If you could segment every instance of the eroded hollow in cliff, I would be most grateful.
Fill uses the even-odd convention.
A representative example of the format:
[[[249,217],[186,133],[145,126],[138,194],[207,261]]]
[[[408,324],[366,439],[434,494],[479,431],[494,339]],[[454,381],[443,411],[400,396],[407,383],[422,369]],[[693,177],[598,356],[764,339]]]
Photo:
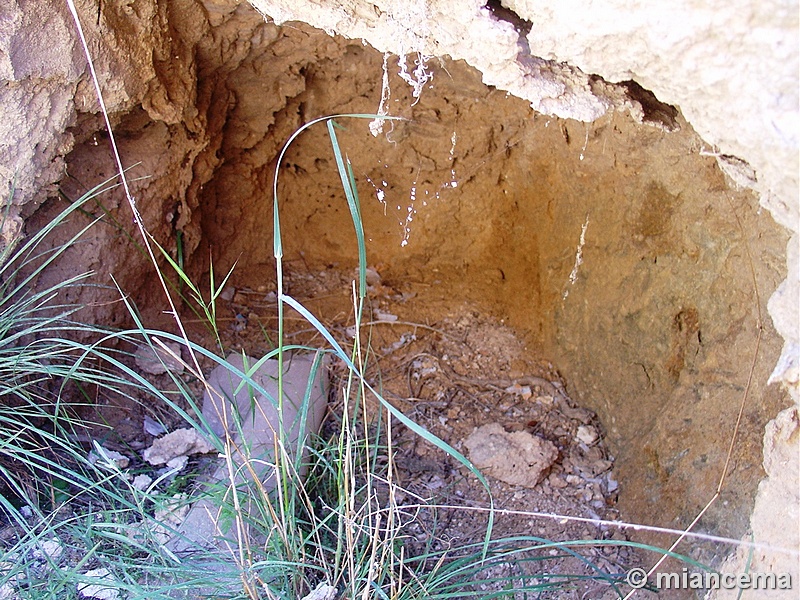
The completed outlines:
[[[231,281],[244,307],[248,293],[267,298],[274,284],[272,184],[278,150],[293,131],[314,118],[330,114],[375,112],[387,91],[387,111],[407,120],[384,123],[381,134],[372,136],[366,120],[340,118],[339,143],[349,159],[360,194],[368,260],[384,286],[406,303],[399,320],[434,327],[445,318],[466,314],[484,315],[514,330],[533,357],[547,359],[564,376],[573,399],[597,412],[616,461],[623,518],[666,527],[684,527],[716,492],[743,399],[747,396],[721,496],[701,524],[702,529],[736,537],[744,532],[761,470],[761,440],[764,424],[786,403],[778,388],[764,385],[781,346],[766,313],[766,299],[782,278],[786,238],[751,192],[735,189],[719,169],[711,151],[678,114],[676,131],[637,122],[629,113],[613,113],[589,124],[537,114],[523,101],[482,84],[478,73],[463,63],[430,58],[426,66],[430,78],[417,99],[398,73],[396,56],[388,58],[389,89],[382,88],[384,56],[356,41],[335,39],[300,24],[280,28],[243,12],[236,26],[219,32],[216,44],[245,27],[250,37],[245,50],[198,53],[196,92],[182,119],[169,123],[153,118],[153,107],[115,116],[123,157],[139,180],[132,183],[144,220],[157,239],[199,281],[235,267]],[[300,282],[352,275],[358,257],[355,236],[325,125],[306,130],[292,145],[280,167],[279,202],[286,268]],[[132,229],[126,206],[112,192],[102,208],[115,218],[90,235],[95,251],[76,250],[72,260],[107,277],[111,273],[144,313],[157,319],[164,307],[146,262],[123,232]],[[62,189],[69,197],[115,172],[95,117],[88,117],[75,128],[78,144],[70,156]],[[324,319],[348,318],[348,287],[335,298],[303,298]],[[254,318],[235,309],[224,316],[228,327],[253,326]],[[122,306],[104,305],[95,312],[111,323],[126,320]]]

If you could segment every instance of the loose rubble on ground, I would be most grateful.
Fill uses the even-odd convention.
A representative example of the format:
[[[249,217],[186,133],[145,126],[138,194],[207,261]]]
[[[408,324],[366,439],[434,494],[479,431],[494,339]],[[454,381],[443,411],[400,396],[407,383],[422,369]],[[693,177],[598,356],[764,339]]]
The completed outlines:
[[[368,270],[370,293],[359,335],[370,342],[371,354],[365,375],[379,384],[387,401],[471,460],[489,483],[495,507],[499,509],[494,525],[495,536],[526,535],[549,540],[625,540],[622,531],[599,522],[618,519],[614,504],[620,487],[613,473],[614,459],[605,445],[603,426],[592,411],[576,406],[555,366],[532,356],[516,333],[479,309],[464,304],[451,306],[414,290],[399,291],[382,281],[377,269]],[[490,498],[483,484],[457,460],[397,423],[392,429],[393,473],[396,504],[410,507],[403,532],[406,555],[462,547],[484,539]],[[196,472],[207,477],[217,453],[212,444],[177,416],[128,406],[113,433],[89,450],[90,457],[124,473],[133,488],[142,491],[155,486],[166,489],[176,476]],[[231,351],[261,356],[273,342],[265,332],[274,331],[274,291],[264,287],[229,289],[222,296],[227,314],[220,319],[223,341]],[[321,314],[320,319],[344,345],[356,336],[349,295],[351,275],[329,269],[315,274],[295,274],[287,279],[290,291]],[[167,383],[167,369],[182,376],[200,397],[203,389],[182,370],[187,354],[177,344],[156,342],[133,350],[132,363],[156,382]],[[586,548],[590,563],[611,573],[622,573],[636,559],[624,545]],[[165,543],[192,511],[185,491],[174,497],[174,505],[158,507],[163,529],[149,532]],[[87,568],[84,574],[88,581],[78,591],[83,598],[115,599],[114,591],[102,585],[109,573]],[[313,345],[324,343],[312,327],[289,315],[286,339]],[[560,555],[546,566],[549,573],[593,573],[582,560]],[[341,410],[340,384],[347,373],[342,361],[331,362],[331,411]],[[63,562],[61,545],[42,543],[42,570]],[[582,587],[576,586],[574,597],[600,597],[609,586],[589,581]],[[494,566],[497,576],[513,575],[532,567],[527,563]],[[12,582],[0,590],[0,599],[14,599]],[[307,598],[330,598],[330,588],[321,588]],[[567,521],[558,515],[580,518]]]

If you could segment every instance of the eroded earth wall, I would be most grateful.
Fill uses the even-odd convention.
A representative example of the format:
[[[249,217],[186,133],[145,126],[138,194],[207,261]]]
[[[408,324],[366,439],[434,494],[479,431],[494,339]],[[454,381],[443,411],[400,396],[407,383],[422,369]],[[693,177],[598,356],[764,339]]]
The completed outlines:
[[[586,121],[594,120],[619,102],[610,91],[591,86],[590,73],[615,83],[632,79],[654,92],[661,101],[677,106],[709,146],[708,151],[722,156],[723,168],[761,193],[762,202],[771,210],[776,221],[796,233],[800,227],[798,199],[800,117],[798,113],[798,8],[795,3],[708,0],[700,4],[686,1],[663,6],[656,2],[608,0],[593,3],[511,0],[501,3],[517,16],[500,18],[480,0],[467,1],[441,0],[409,2],[366,2],[354,0],[324,4],[307,0],[253,0],[253,4],[278,22],[299,19],[327,31],[365,40],[381,51],[461,58],[482,72],[485,82],[529,101],[536,111]],[[780,367],[797,392],[800,374],[800,326],[797,322],[796,301],[799,293],[796,237],[791,242],[789,278],[772,302],[772,313],[787,344]],[[738,157],[750,165],[725,159],[729,156]]]

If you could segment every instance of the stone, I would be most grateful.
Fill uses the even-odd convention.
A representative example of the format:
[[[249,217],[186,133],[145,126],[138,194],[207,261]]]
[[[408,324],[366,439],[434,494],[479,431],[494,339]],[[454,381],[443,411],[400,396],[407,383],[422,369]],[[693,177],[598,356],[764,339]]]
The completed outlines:
[[[510,484],[533,488],[538,485],[558,456],[558,449],[550,442],[524,431],[508,433],[499,423],[491,423],[478,428],[464,441],[464,445],[469,451],[469,457],[473,464],[485,474]]]
[[[191,508],[184,494],[175,494],[172,498],[162,503],[155,509],[154,518],[156,525],[152,528],[152,532],[158,539],[160,543],[165,544],[171,537],[171,533],[182,525],[190,512]]]
[[[176,374],[182,373],[184,369],[183,364],[180,359],[181,355],[181,346],[177,343],[160,340],[159,343],[153,338],[153,345],[141,344],[138,347],[134,355],[134,359],[137,366],[145,372],[154,375],[158,375],[166,373],[170,371]],[[162,343],[166,348],[160,346]]]
[[[393,314],[376,308],[374,311],[374,316],[377,321],[386,322],[395,322],[398,320],[398,316]]]
[[[531,387],[526,385],[524,386],[516,382],[513,385],[506,388],[505,392],[510,394],[515,395],[521,396],[523,400],[527,400],[532,397],[533,391],[532,393]]]
[[[140,491],[145,491],[149,487],[152,482],[152,478],[145,474],[139,474],[134,477],[131,483],[132,483],[133,487]]]
[[[0,600],[15,600],[18,598],[15,587],[8,583],[4,583],[0,588]],[[2,572],[2,564],[0,564],[0,572]]]
[[[227,434],[237,436],[240,427],[244,438],[263,447],[273,448],[272,432],[278,425],[278,414],[276,409],[277,385],[277,360],[267,360],[249,376],[253,382],[261,387],[269,396],[262,395],[250,386],[242,384],[242,379],[232,368],[244,373],[252,368],[259,361],[251,357],[243,358],[241,354],[231,353],[224,363],[216,367],[208,377],[208,387],[204,394],[202,412],[211,431],[222,439]],[[299,424],[295,421],[312,372],[313,359],[307,356],[287,356],[285,360],[286,368],[283,379],[284,393],[288,401],[284,405],[284,425],[296,440]],[[315,403],[308,408],[314,410],[313,420],[320,420],[325,406]],[[320,375],[323,368],[320,364],[315,382],[321,384]],[[314,390],[313,398],[317,399],[319,390]]]
[[[581,442],[588,446],[594,444],[598,439],[598,434],[595,428],[590,426],[582,425],[578,427],[576,435],[576,439]]]
[[[301,600],[334,600],[337,595],[337,589],[334,587],[322,582],[313,590],[308,594]]]
[[[44,560],[54,562],[58,562],[64,551],[64,547],[58,539],[53,539],[43,540],[34,552],[34,556],[39,560]]]
[[[98,583],[78,582],[77,587],[80,597],[95,600],[118,600],[120,597],[120,593],[110,572],[104,568],[100,568],[90,570],[83,574],[84,577],[98,580]]]
[[[380,273],[376,269],[368,266],[365,270],[365,276],[367,285],[371,287],[375,287],[381,285],[382,279]],[[359,278],[359,273],[356,268],[354,277]]]
[[[264,361],[255,369],[258,359],[233,353],[209,375],[202,410],[204,419],[211,432],[227,443],[234,469],[241,474],[236,481],[237,487],[255,486],[254,494],[269,493],[277,486],[274,452],[281,416],[285,433],[281,438],[288,457],[293,460],[300,452],[303,456],[299,476],[304,476],[309,437],[319,430],[327,405],[325,361],[308,354],[285,355],[284,360],[282,413],[278,411],[278,361],[272,359]],[[241,532],[232,532],[233,525],[220,523],[220,506],[212,493],[195,502],[176,534],[167,544],[168,549],[176,554],[190,553],[199,549],[223,549]],[[221,459],[207,482],[212,487],[231,485],[227,462]],[[242,511],[256,510],[247,496],[242,501]],[[251,535],[246,522],[241,524],[244,535]],[[244,383],[243,374],[249,374],[250,385]]]
[[[215,448],[198,431],[188,428],[181,428],[154,440],[152,446],[146,449],[143,454],[144,459],[151,465],[156,466],[167,464],[171,461],[195,454],[203,454],[211,452]],[[177,466],[178,463],[173,463],[173,468]],[[186,461],[181,461],[184,466]]]
[[[110,461],[114,463],[118,469],[124,469],[129,465],[130,461],[128,457],[116,451],[108,449],[99,445],[97,450],[92,450],[87,457],[91,465],[95,465],[100,460],[102,464]]]
[[[156,421],[147,415],[144,416],[143,423],[143,431],[151,436],[156,437],[161,435],[168,432],[167,431],[166,427],[160,423]]]
[[[721,566],[720,571],[726,573],[760,572],[765,573],[789,573],[794,586],[800,578],[800,563],[795,553],[800,546],[800,423],[800,413],[795,406],[782,411],[767,425],[764,437],[764,456],[763,465],[768,477],[759,484],[751,519],[752,534],[745,537],[744,542],[755,542],[765,546],[753,548],[743,545]],[[712,591],[710,598],[717,600],[776,598],[790,597],[783,592],[772,590],[746,590],[721,589]],[[771,549],[769,543],[775,544]]]

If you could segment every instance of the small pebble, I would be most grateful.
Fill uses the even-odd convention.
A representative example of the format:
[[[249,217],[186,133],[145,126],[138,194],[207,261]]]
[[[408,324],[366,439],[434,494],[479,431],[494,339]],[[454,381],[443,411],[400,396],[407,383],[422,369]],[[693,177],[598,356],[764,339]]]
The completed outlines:
[[[152,478],[145,474],[140,474],[133,478],[132,483],[133,487],[141,491],[145,490],[149,487],[152,482]]]
[[[589,446],[596,442],[599,436],[595,428],[590,426],[582,425],[578,427],[576,435],[577,440]]]

